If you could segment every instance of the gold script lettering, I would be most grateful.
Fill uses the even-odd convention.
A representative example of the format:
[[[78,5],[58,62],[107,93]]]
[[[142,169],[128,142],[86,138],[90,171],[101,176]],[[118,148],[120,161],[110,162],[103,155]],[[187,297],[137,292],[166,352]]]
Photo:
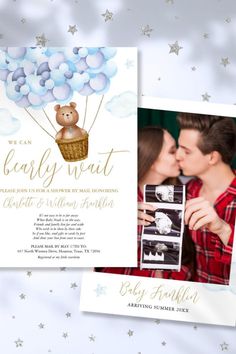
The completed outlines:
[[[35,159],[28,163],[14,162],[15,152],[14,148],[9,151],[4,163],[4,167],[3,171],[5,175],[9,175],[11,173],[17,173],[22,172],[27,175],[29,175],[30,181],[38,177],[43,180],[43,187],[47,188],[50,186],[56,174],[61,170],[62,166],[57,167],[57,163],[53,163],[52,165],[46,164],[49,158],[51,153],[51,149],[47,149],[43,154],[37,166]]]

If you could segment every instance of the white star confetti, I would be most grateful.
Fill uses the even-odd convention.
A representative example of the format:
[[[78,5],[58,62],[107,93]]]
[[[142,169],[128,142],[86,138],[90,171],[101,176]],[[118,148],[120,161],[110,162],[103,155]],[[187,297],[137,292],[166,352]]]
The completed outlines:
[[[151,33],[153,30],[149,25],[145,25],[147,26],[142,26],[141,31],[144,36],[150,37]]]
[[[127,333],[129,337],[133,336],[134,331],[133,331],[129,329],[129,331]]]
[[[97,284],[97,288],[93,290],[96,292],[96,296],[98,297],[102,295],[106,295],[106,287],[102,286],[99,284]]]
[[[230,346],[226,343],[224,341],[221,345],[220,343],[221,349],[222,351],[227,350],[228,350],[228,346]]]
[[[205,94],[202,94],[202,100],[205,101],[210,101],[208,100],[212,97],[206,92]]]
[[[89,336],[89,340],[93,342],[95,342],[96,337],[92,334]]]
[[[106,12],[100,15],[104,17],[105,22],[110,21],[108,20],[113,20],[113,16],[114,14],[107,9],[106,8]]]
[[[40,36],[36,36],[36,42],[37,40],[36,45],[36,46],[40,46],[45,47],[47,42],[48,42],[48,39],[46,38],[44,33]]]
[[[134,61],[129,59],[127,59],[125,65],[127,69],[131,69],[129,68],[134,67]]]
[[[74,33],[78,31],[78,30],[76,26],[76,25],[71,26],[73,25],[69,25],[69,27],[68,32],[72,34],[72,35],[76,34]]]
[[[221,58],[221,65],[223,65],[225,67],[230,64],[229,59],[228,57],[224,58]]]
[[[169,44],[170,49],[169,54],[172,53],[176,53],[174,54],[178,55],[180,50],[184,48],[180,46],[177,40],[175,43],[171,44]]]
[[[15,341],[16,347],[23,347],[23,341],[19,338]]]

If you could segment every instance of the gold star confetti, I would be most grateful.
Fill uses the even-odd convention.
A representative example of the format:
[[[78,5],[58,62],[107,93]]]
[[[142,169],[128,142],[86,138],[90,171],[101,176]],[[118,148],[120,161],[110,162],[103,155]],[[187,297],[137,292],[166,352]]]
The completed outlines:
[[[22,294],[19,295],[19,296],[23,301],[26,297],[26,295],[22,293]]]
[[[107,9],[106,8],[106,12],[100,15],[104,17],[105,22],[110,21],[108,20],[113,20],[113,16],[114,14]]]
[[[40,46],[45,47],[45,46],[48,41],[47,37],[46,39],[44,32],[41,36],[36,36],[36,42],[37,40],[36,45],[36,46]]]
[[[203,35],[204,39],[208,39],[209,38],[209,34],[208,33],[204,33]]]
[[[133,336],[134,331],[133,333],[133,331],[129,329],[129,331],[127,333],[129,337]]]
[[[23,345],[23,341],[19,338],[15,341],[16,347],[22,347]]]
[[[71,313],[69,312],[68,312],[65,314],[67,318],[71,317]]]
[[[75,282],[73,283],[71,283],[71,287],[72,289],[76,289],[78,286]]]
[[[44,329],[45,325],[46,324],[41,323],[37,326],[41,329]]]
[[[68,339],[68,333],[66,332],[65,331],[62,335],[62,337],[66,339],[67,337]]]
[[[228,346],[230,346],[226,343],[224,341],[221,345],[220,343],[221,349],[222,351],[227,350],[228,350]]]
[[[170,49],[169,54],[172,53],[176,53],[174,54],[178,55],[180,50],[184,48],[180,46],[179,45],[177,40],[175,43],[171,44],[169,44]]]
[[[78,31],[76,27],[76,25],[71,26],[73,25],[69,25],[68,33],[69,31],[73,36],[74,34],[74,33]]]
[[[202,100],[205,101],[210,101],[208,100],[212,97],[206,92],[205,94],[202,94]]]
[[[229,59],[228,57],[224,58],[221,58],[221,65],[223,65],[225,67],[230,64]]]
[[[142,35],[149,37],[150,37],[151,33],[153,30],[149,25],[145,25],[147,26],[142,26],[141,29]]]
[[[92,334],[89,336],[89,340],[92,342],[95,342],[96,337]]]

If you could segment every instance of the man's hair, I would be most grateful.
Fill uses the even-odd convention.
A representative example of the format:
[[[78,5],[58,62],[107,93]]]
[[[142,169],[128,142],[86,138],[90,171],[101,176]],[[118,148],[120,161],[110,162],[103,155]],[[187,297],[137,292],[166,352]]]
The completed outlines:
[[[203,154],[207,154],[213,151],[217,151],[221,155],[222,159],[226,164],[230,164],[235,155],[236,149],[236,125],[234,119],[226,117],[215,116],[195,114],[189,113],[179,113],[177,117],[177,121],[179,124],[180,129],[191,129],[199,131],[201,135],[197,145]]]

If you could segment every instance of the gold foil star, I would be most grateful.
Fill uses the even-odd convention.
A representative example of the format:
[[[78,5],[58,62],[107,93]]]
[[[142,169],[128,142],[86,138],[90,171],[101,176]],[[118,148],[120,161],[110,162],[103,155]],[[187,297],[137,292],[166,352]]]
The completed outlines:
[[[172,53],[176,53],[174,54],[178,55],[180,50],[184,48],[180,46],[179,45],[177,40],[175,43],[171,44],[169,44],[170,49],[169,54]]]
[[[76,27],[76,25],[71,26],[70,24],[69,27],[68,32],[70,32],[73,36],[74,34],[74,33],[78,31]]]
[[[221,58],[221,65],[223,65],[225,67],[230,64],[229,59],[228,57],[224,58]]]
[[[206,92],[206,93],[202,95],[202,100],[205,101],[209,101],[209,100],[211,96]]]
[[[105,22],[110,21],[108,20],[113,20],[113,13],[111,12],[107,9],[106,8],[106,12],[100,15],[104,17]]]
[[[145,25],[147,26],[142,26],[141,30],[142,34],[148,37],[150,37],[151,33],[153,30],[149,25]]]
[[[19,338],[15,341],[16,347],[22,347],[23,345],[23,341]]]
[[[44,33],[40,36],[36,36],[36,42],[37,40],[36,45],[36,46],[40,46],[45,47],[45,46],[48,41],[48,38],[47,40]]]

